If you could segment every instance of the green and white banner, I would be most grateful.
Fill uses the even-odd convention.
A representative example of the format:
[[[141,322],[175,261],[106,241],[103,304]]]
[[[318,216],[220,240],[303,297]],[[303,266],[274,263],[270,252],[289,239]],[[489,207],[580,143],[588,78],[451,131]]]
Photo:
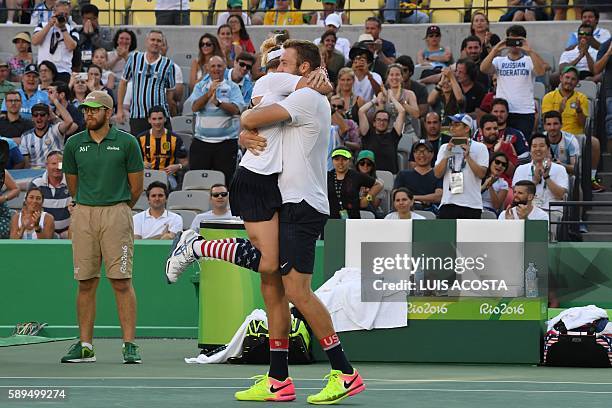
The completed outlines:
[[[547,309],[546,301],[538,298],[438,298],[420,297],[416,298],[410,297],[408,301],[408,320],[522,320],[541,320]]]

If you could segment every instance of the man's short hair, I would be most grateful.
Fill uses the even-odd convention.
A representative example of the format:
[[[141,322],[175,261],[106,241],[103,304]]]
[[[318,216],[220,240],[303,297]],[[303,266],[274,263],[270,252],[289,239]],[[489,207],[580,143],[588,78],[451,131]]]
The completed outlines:
[[[529,147],[531,148],[532,145],[534,140],[537,139],[544,139],[547,146],[550,147],[550,141],[548,137],[545,134],[541,133],[533,133],[529,142]]]
[[[147,38],[152,34],[156,33],[161,35],[163,41],[164,38],[165,40],[165,36],[164,34],[161,30],[153,29],[152,30],[151,29],[147,35]]]
[[[491,114],[486,114],[482,116],[479,123],[480,128],[482,129],[486,123],[493,122],[495,122],[497,125],[497,118],[495,115]]]
[[[391,116],[390,112],[384,109],[380,109],[375,112],[374,119],[378,114],[382,113],[386,114],[389,120],[391,117]]]
[[[147,117],[150,118],[151,118],[152,114],[155,113],[162,113],[165,119],[166,117],[166,113],[164,109],[161,105],[156,105],[149,110]]]
[[[506,111],[510,112],[509,111],[509,105],[507,100],[503,98],[494,98],[491,105],[492,107],[499,104],[503,105],[506,109]]]
[[[413,200],[414,196],[414,194],[408,188],[404,187],[400,187],[392,191],[392,202],[394,202],[395,198],[397,193],[402,192],[404,192],[408,196],[410,200]]]
[[[255,64],[256,60],[255,55],[245,51],[242,51],[235,59],[235,61],[241,60],[250,62],[253,64]]]
[[[5,93],[5,100],[8,95],[17,95],[21,101],[21,94],[16,90],[11,90]]]
[[[150,192],[155,188],[161,188],[164,192],[166,198],[168,197],[169,193],[168,188],[166,184],[160,181],[154,181],[149,184],[149,185],[146,190],[146,194],[147,198],[149,198]]]
[[[51,158],[55,156],[62,156],[63,158],[63,152],[58,150],[54,150],[47,154],[46,159],[47,161]]]
[[[591,32],[593,31],[593,27],[590,24],[586,23],[582,23],[579,27],[577,31],[579,32],[582,31],[583,28],[587,28],[591,30]]]
[[[371,16],[366,19],[364,24],[370,22],[375,22],[378,26],[380,29],[381,25],[381,20],[377,17]]]
[[[509,27],[506,31],[506,36],[509,37],[521,37],[526,38],[527,36],[526,29],[521,25],[516,24],[518,25],[513,25]]]
[[[396,63],[397,63],[407,68],[411,77],[414,73],[414,62],[410,56],[406,55],[402,55],[396,59]]]
[[[545,113],[544,113],[543,117],[544,123],[547,119],[552,118],[557,118],[562,125],[562,116],[560,112],[553,110]]]
[[[210,190],[211,192],[214,188],[221,187],[225,188],[226,190],[228,189],[226,185],[222,183],[215,183],[217,184],[213,184],[210,188]]]
[[[464,50],[466,47],[468,42],[478,42],[481,46],[481,43],[480,38],[474,35],[471,35],[467,37],[462,41],[460,50]]]
[[[514,187],[522,186],[527,188],[528,194],[534,195],[535,197],[536,191],[536,186],[532,181],[528,180],[520,180],[515,183]]]
[[[321,57],[319,49],[316,45],[309,41],[291,39],[293,40],[288,40],[283,44],[283,48],[286,49],[292,48],[296,50],[297,54],[297,66],[300,66],[302,63],[307,62],[310,64],[310,69],[314,70],[320,67],[321,63]]]
[[[581,12],[581,17],[582,19],[582,15],[586,12],[590,12],[593,13],[597,21],[600,17],[599,11],[596,9],[592,7],[584,7]]]
[[[72,99],[72,94],[68,84],[62,81],[56,81],[51,84],[51,86],[56,88],[57,93],[59,94],[63,93],[64,94],[67,101],[71,101]]]
[[[93,4],[88,3],[90,4],[84,4],[81,8],[80,14],[83,16],[87,14],[94,14],[97,18],[99,15],[99,11],[98,7]]]

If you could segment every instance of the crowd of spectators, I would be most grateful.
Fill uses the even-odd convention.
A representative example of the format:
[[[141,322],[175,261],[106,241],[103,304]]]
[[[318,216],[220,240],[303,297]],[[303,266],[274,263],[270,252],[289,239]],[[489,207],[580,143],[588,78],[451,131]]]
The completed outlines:
[[[198,215],[194,224],[204,219],[230,218],[227,189],[242,153],[238,141],[241,113],[249,106],[254,83],[264,74],[260,54],[248,33],[248,26],[260,22],[288,26],[309,22],[322,27],[322,35],[315,39],[334,89],[329,95],[332,119],[328,187],[332,218],[360,218],[366,212],[377,218],[421,218],[411,210],[431,212],[440,218],[480,218],[484,209],[500,218],[561,219],[561,208],[550,208],[548,202],[566,199],[579,157],[593,110],[590,100],[576,88],[580,80],[600,81],[609,74],[610,32],[598,26],[599,11],[582,7],[582,21],[569,36],[559,67],[550,67],[530,45],[523,25],[508,26],[505,40],[489,33],[487,16],[478,12],[472,14],[470,31],[457,53],[445,44],[439,27],[431,24],[425,31],[425,45],[411,55],[397,55],[395,44],[383,38],[381,20],[368,18],[356,44],[340,36],[347,17],[334,0],[323,0],[324,12],[306,13],[294,8],[293,2],[278,1],[275,10],[268,7],[271,2],[261,1],[253,14],[242,9],[242,1],[229,0],[227,12],[219,15],[217,33],[204,33],[194,45],[198,49],[189,71],[174,63],[162,30],[150,30],[143,46],[132,31],[122,28],[113,32],[98,23],[98,8],[90,3],[80,8],[80,24],[75,24],[68,0],[46,0],[34,9],[31,17],[36,26],[33,33],[21,32],[14,36],[15,56],[0,63],[0,136],[10,144],[9,169],[45,168],[44,174],[30,183],[21,211],[11,214],[6,203],[15,197],[14,181],[8,176],[0,200],[0,237],[34,239],[69,236],[71,201],[61,170],[62,149],[67,139],[84,128],[83,113],[77,108],[91,91],[104,91],[116,102],[112,122],[138,138],[146,169],[165,171],[168,180],[150,184],[145,193],[150,208],[134,216],[137,237],[170,239],[183,227],[180,216],[165,209],[170,191],[180,189],[183,175],[190,170],[217,170],[224,174],[225,183],[211,186],[210,212]],[[592,183],[594,192],[605,190],[596,173],[602,151],[597,137],[591,137]],[[510,20],[534,19],[540,10],[521,1],[509,10]],[[187,137],[172,130],[171,117],[193,115],[193,131]],[[175,20],[176,9],[156,11],[157,20],[185,24],[186,14]],[[535,81],[549,80],[550,89],[539,105],[534,98]],[[386,21],[425,20],[420,14],[385,13]],[[283,39],[291,36],[290,29],[273,31],[269,36]],[[606,118],[608,135],[612,135],[612,119]],[[31,48],[38,50],[36,61]]]

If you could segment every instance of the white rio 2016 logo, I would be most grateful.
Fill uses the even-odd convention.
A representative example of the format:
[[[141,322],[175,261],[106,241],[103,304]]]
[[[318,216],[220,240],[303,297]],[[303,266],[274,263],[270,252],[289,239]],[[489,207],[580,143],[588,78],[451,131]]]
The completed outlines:
[[[523,315],[525,312],[523,303],[515,306],[511,306],[506,303],[502,303],[498,305],[495,305],[487,303],[483,303],[480,307],[480,314],[489,315],[510,315],[514,314],[519,315]]]
[[[415,304],[408,302],[408,312],[409,314],[413,313],[418,314],[447,314],[448,310],[445,303],[440,305],[433,305],[429,303]]]

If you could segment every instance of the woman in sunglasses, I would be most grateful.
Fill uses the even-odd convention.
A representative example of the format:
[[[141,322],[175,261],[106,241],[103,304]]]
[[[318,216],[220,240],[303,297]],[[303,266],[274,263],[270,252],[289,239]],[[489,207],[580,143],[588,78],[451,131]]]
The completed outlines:
[[[221,47],[217,38],[212,34],[206,33],[200,37],[198,44],[198,58],[193,60],[191,65],[190,78],[189,84],[192,91],[198,81],[199,82],[206,74],[208,61],[212,56],[218,56],[226,60],[226,57]]]
[[[509,160],[506,154],[502,152],[495,152],[490,159],[490,163],[485,176],[482,182],[481,189],[483,208],[493,212],[498,215],[503,208],[509,189],[508,183],[503,176],[507,169],[509,164]]]
[[[360,173],[365,174],[370,177],[376,179],[382,184],[384,184],[382,180],[378,179],[376,173],[375,154],[370,150],[361,150],[357,156],[356,165],[356,170]],[[367,197],[370,192],[370,189],[366,187],[361,187],[359,195],[362,204],[361,209],[364,210],[369,211],[375,214],[376,218],[383,218],[384,214],[380,206],[382,200],[378,196],[373,197],[372,201],[362,201]]]

